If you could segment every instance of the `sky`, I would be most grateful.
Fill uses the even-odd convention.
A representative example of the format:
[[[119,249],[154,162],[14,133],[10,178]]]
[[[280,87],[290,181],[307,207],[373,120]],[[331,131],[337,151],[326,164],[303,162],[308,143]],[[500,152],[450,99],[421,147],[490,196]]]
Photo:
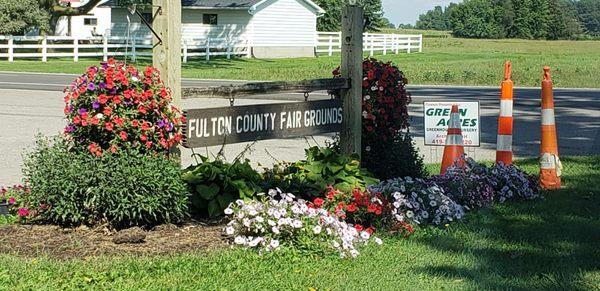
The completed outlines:
[[[415,24],[420,14],[422,14],[438,5],[444,7],[452,2],[460,2],[460,0],[382,0],[383,6],[384,16],[396,25],[403,23]]]

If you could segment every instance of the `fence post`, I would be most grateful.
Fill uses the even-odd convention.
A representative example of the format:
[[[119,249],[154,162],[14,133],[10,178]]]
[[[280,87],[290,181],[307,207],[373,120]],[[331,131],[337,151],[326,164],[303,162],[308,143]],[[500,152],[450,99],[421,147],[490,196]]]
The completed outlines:
[[[8,39],[8,60],[9,62],[13,62],[14,60],[14,40],[13,36],[9,36]]]
[[[407,52],[409,55],[411,52],[412,44],[412,40],[410,34],[408,37],[407,43],[408,41]]]
[[[383,55],[387,55],[387,34],[384,34],[383,45]]]
[[[374,36],[369,34],[370,42],[370,55],[371,57],[374,56],[374,42],[375,38]]]
[[[73,40],[73,58],[74,62],[78,62],[79,47],[78,44],[79,41],[77,37],[76,36]]]
[[[136,56],[137,58],[136,49],[136,41],[134,37],[132,40],[132,58],[131,58],[133,62],[136,62]]]
[[[187,63],[188,57],[188,48],[187,43],[185,40],[182,43],[183,55],[183,62],[186,63]]]
[[[47,38],[45,35],[42,40],[42,62],[47,62]]]
[[[333,36],[331,35],[330,34],[329,39],[328,56],[332,56],[333,52]]]
[[[252,56],[252,43],[250,39],[246,39],[246,47],[247,45],[246,52],[246,56],[247,58],[251,58]]]
[[[341,76],[350,80],[350,88],[341,90],[341,97],[343,101],[343,122],[342,129],[340,133],[340,144],[342,152],[346,154],[358,154],[360,158],[362,149],[361,145],[362,115],[362,87],[363,73],[362,69],[363,57],[363,31],[364,12],[363,8],[355,5],[348,5],[343,8],[342,13],[342,34],[341,41],[343,44],[341,54]]]
[[[103,37],[103,60],[105,63],[108,59],[108,39],[106,35],[104,36]]]
[[[206,41],[206,53],[205,57],[206,61],[209,61],[210,59],[210,37],[208,37]]]
[[[423,40],[423,36],[421,33],[419,36],[419,50],[420,54],[422,52]]]
[[[232,50],[231,42],[228,38],[227,43],[227,59],[230,59],[231,58],[231,54]]]
[[[399,35],[394,34],[395,42],[395,54],[398,54],[399,53],[399,49],[400,43],[399,44],[400,39]]]

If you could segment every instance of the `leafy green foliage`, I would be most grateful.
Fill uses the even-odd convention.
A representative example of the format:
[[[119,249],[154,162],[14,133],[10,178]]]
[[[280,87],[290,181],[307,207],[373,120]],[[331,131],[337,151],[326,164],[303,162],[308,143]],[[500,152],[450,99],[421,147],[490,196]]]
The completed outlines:
[[[273,169],[265,169],[264,177],[267,188],[278,188],[284,191],[292,193],[308,199],[322,196],[328,186],[350,193],[356,188],[364,190],[366,186],[379,182],[366,170],[361,167],[357,155],[352,156],[340,154],[338,149],[334,147],[319,147],[315,146],[305,150],[306,156],[306,160],[302,160],[292,163],[283,163],[275,165]]]
[[[594,5],[599,6],[595,0],[577,2],[566,0],[466,0],[459,4],[452,3],[444,9],[438,6],[422,15],[417,23],[417,28],[423,29],[452,30],[455,36],[471,38],[502,38],[547,39],[561,39],[580,38],[583,32],[582,25],[593,24],[595,19],[600,19],[594,16]]]
[[[23,35],[29,30],[35,28],[39,28],[43,30],[48,28],[49,14],[39,8],[37,0],[0,0],[0,35]]]
[[[207,216],[212,218],[223,215],[223,210],[232,202],[238,199],[249,199],[255,197],[256,193],[261,192],[261,177],[259,173],[251,167],[247,159],[242,161],[241,158],[237,158],[233,163],[229,163],[219,157],[211,161],[205,156],[198,155],[201,159],[201,163],[188,167],[183,174],[183,179],[188,185],[191,195],[192,212],[197,215]]]
[[[317,29],[320,31],[341,31],[341,15],[342,9],[348,2],[348,0],[315,0],[314,2],[327,12],[324,15],[318,18],[317,23]],[[365,30],[377,30],[389,26],[389,21],[383,17],[382,4],[381,0],[359,0],[356,2],[364,8],[365,24]]]
[[[96,157],[85,152],[72,152],[62,138],[51,140],[37,137],[35,150],[26,157],[23,169],[26,184],[31,188],[28,198],[29,209],[37,213],[40,220],[61,225],[74,226],[83,224],[92,225],[107,223],[117,228],[139,225],[149,225],[179,222],[188,215],[188,191],[181,178],[179,163],[166,159],[163,155],[153,154],[144,155],[124,152]]]
[[[404,132],[399,132],[393,137],[393,141],[386,143],[372,143],[369,151],[363,151],[363,157],[362,162],[364,167],[366,168],[381,180],[385,180],[400,177],[405,177],[422,178],[428,175],[427,171],[424,166],[423,159],[414,143],[410,133]]]
[[[600,36],[600,1],[596,0],[580,0],[576,2],[576,5],[581,22],[584,26],[587,33],[591,35]]]

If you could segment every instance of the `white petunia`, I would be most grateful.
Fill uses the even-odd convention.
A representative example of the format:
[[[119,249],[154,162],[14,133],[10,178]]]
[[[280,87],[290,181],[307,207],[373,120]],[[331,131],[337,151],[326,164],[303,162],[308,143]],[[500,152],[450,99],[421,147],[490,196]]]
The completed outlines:
[[[229,235],[233,235],[235,231],[234,227],[230,226],[229,225],[226,229],[226,234]]]
[[[279,234],[280,232],[279,228],[275,226],[274,225],[271,229],[274,234]]]
[[[234,240],[234,243],[240,245],[244,245],[246,241],[244,238],[245,237],[240,236],[236,236]]]
[[[272,239],[270,243],[270,247],[274,249],[278,248],[280,244],[278,240],[274,239]]]
[[[234,213],[233,209],[232,209],[228,207],[228,208],[225,209],[224,212],[226,215],[230,215]]]
[[[374,240],[377,245],[382,245],[383,241],[379,238],[377,236]]]
[[[320,233],[322,229],[321,226],[317,225],[313,227],[313,230],[314,234],[318,234]]]

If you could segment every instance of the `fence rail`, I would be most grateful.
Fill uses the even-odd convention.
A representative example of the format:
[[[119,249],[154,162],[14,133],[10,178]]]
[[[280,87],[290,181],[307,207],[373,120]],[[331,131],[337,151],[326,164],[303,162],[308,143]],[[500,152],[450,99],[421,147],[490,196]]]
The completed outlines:
[[[422,47],[423,39],[422,35],[381,34],[365,33],[363,35],[363,50],[369,53],[370,56],[380,52],[384,55],[391,53],[397,54],[401,52],[411,53],[417,51],[422,53]],[[330,56],[334,53],[341,51],[341,32],[320,32],[317,34],[316,45],[316,53],[325,53]]]
[[[110,57],[127,55],[133,60],[140,56],[152,56],[152,38],[146,38],[102,37],[89,37],[85,38],[50,36],[46,37],[6,36],[0,36],[0,59],[5,58],[12,62],[19,58],[40,58],[44,62],[53,57],[70,57],[76,63],[80,57],[102,57],[105,61]],[[241,39],[209,38],[182,39],[182,54],[183,62],[187,62],[190,57],[202,57],[209,61],[212,56],[225,56],[229,59],[233,56],[250,56],[250,50],[247,40]]]
[[[126,55],[135,61],[138,56],[152,56],[152,38],[98,37],[88,37],[84,38],[57,36],[42,37],[38,36],[0,36],[0,59],[6,59],[11,62],[16,59],[29,58],[40,58],[44,63],[50,58],[73,58],[74,63],[78,61],[80,57],[101,57],[106,61],[109,57]],[[251,56],[252,50],[250,41],[246,39],[208,38],[187,38],[182,40],[182,50],[181,55],[184,63],[191,58],[203,58],[208,61],[212,56],[225,56],[229,59],[233,56]],[[363,39],[363,49],[372,56],[376,53],[384,54],[405,52],[409,53],[417,51],[422,53],[422,35],[377,34],[365,33]],[[315,50],[317,54],[326,54],[330,56],[341,51],[341,32],[318,32],[315,41]]]

